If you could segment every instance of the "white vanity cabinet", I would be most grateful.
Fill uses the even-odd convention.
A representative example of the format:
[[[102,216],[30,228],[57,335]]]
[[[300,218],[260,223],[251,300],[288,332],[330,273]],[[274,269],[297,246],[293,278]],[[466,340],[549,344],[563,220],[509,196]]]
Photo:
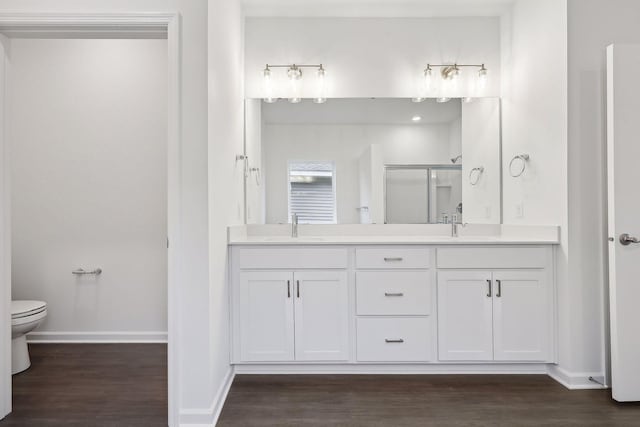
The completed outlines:
[[[294,300],[292,296],[293,273],[288,272],[260,271],[240,272],[239,279],[239,321],[241,361],[294,361]]]
[[[433,360],[435,337],[432,315],[435,312],[431,271],[433,252],[432,248],[420,247],[356,247],[355,251],[356,311],[357,316],[356,339],[356,361],[361,362],[426,362]]]
[[[550,362],[552,358],[553,334],[552,326],[554,301],[552,291],[552,275],[548,267],[550,253],[542,248],[528,248],[522,252],[502,248],[498,250],[485,249],[482,254],[479,250],[442,252],[437,263],[445,268],[438,270],[438,318],[439,360],[445,361]],[[478,270],[477,257],[485,258],[487,254],[492,260],[483,260],[483,265],[495,268],[491,270]]]
[[[499,365],[508,371],[523,363],[538,364],[555,363],[555,299],[553,245],[445,245],[279,244],[232,246],[230,270],[231,288],[232,362],[252,372],[270,372],[267,366],[284,365],[277,369],[305,372],[301,365],[317,366],[321,364],[343,365],[340,372],[365,370],[382,371],[391,364],[409,364],[436,371],[452,365]]]
[[[349,334],[347,273],[343,271],[306,271],[294,273],[295,291],[294,301],[295,337],[295,360],[300,361],[344,361],[348,360]]]
[[[347,255],[345,250],[313,250],[299,249],[295,251],[264,248],[258,250],[238,251],[239,258],[234,275],[238,284],[232,290],[232,297],[237,303],[233,305],[233,332],[237,343],[235,360],[241,362],[347,361],[349,357],[349,302],[347,273],[345,269],[347,262]],[[265,258],[271,261],[272,270],[264,267]]]

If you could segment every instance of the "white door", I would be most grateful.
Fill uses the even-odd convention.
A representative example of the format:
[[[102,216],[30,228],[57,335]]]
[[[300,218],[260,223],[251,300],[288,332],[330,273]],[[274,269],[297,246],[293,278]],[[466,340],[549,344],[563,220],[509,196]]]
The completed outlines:
[[[640,237],[640,199],[637,186],[640,181],[640,141],[638,124],[640,117],[640,83],[637,78],[640,73],[640,45],[614,45],[607,47],[607,115],[608,193],[609,280],[612,393],[616,401],[640,401],[640,334],[638,330],[640,323],[640,244],[635,243]]]
[[[347,274],[343,271],[327,271],[323,272],[296,272],[294,276],[295,282],[295,353],[297,361],[348,360],[348,299]]]
[[[491,272],[483,271],[447,271],[438,273],[438,325],[439,359],[443,361],[482,361],[493,360],[492,313],[492,300],[493,290]]]
[[[240,273],[240,317],[241,361],[294,361],[294,351],[293,274],[289,272],[257,271]]]
[[[494,272],[493,328],[494,338],[494,361],[547,361],[548,353],[550,314],[547,293],[547,285],[544,273],[535,271],[511,271],[507,272]]]

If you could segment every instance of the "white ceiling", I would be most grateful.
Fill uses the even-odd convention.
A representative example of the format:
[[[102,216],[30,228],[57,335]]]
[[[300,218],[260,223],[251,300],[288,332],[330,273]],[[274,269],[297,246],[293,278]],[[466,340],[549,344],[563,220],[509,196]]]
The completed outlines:
[[[446,103],[436,103],[433,98],[420,103],[413,103],[410,99],[398,98],[333,98],[322,104],[315,104],[308,98],[297,104],[291,104],[284,99],[272,104],[262,102],[263,121],[268,124],[426,124],[449,123],[461,116],[461,103],[459,99],[454,99]],[[423,118],[418,122],[412,121],[412,117],[417,115]]]
[[[515,0],[242,0],[245,15],[252,17],[410,17],[414,18],[427,17],[491,16],[501,16],[509,11]]]

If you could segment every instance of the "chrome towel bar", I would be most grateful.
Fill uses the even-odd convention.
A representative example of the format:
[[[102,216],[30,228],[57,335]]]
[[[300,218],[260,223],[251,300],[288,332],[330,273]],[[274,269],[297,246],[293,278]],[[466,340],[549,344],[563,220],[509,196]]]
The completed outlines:
[[[93,270],[89,271],[85,271],[84,269],[80,268],[73,271],[72,270],[72,274],[77,275],[99,275],[102,273],[102,269],[101,268],[97,268]]]

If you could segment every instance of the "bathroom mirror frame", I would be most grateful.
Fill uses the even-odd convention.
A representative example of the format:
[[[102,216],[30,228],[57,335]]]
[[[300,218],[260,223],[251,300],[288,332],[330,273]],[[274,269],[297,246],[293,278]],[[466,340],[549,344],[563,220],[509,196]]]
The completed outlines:
[[[497,172],[494,177],[497,182],[495,189],[497,193],[495,197],[496,210],[494,219],[490,221],[471,221],[461,218],[464,223],[497,225],[503,223],[504,213],[503,193],[504,189],[504,175],[502,129],[502,98],[497,97],[478,97],[473,99],[471,103],[480,100],[496,100],[495,105],[497,109],[495,120],[496,127],[495,132],[495,155],[494,161]],[[244,98],[243,155],[245,157],[243,187],[243,224],[249,224],[248,205],[248,181],[253,178],[248,168],[247,153],[248,148],[247,127],[247,108],[248,102],[260,101],[260,105],[264,105],[264,101],[260,98]],[[424,167],[448,169],[453,170],[452,166],[445,163],[411,164],[384,164],[383,185],[382,219],[387,225],[386,198],[386,167],[396,168],[405,167],[409,168]],[[326,103],[330,104],[333,100],[343,100],[347,99],[360,100],[405,100],[412,103],[412,98],[394,97],[352,97],[348,98],[327,98]],[[464,164],[454,165],[460,167],[462,171],[461,180],[465,181]],[[467,104],[466,98],[451,98],[451,100],[458,100],[463,105]],[[439,102],[437,98],[426,98],[425,101]],[[311,102],[312,98],[304,98],[301,102]],[[264,179],[263,171],[260,170],[262,183]],[[286,99],[282,99],[278,102],[286,102]],[[438,224],[435,221],[428,224]],[[339,222],[336,224],[348,224]],[[274,224],[268,222],[264,224]]]

